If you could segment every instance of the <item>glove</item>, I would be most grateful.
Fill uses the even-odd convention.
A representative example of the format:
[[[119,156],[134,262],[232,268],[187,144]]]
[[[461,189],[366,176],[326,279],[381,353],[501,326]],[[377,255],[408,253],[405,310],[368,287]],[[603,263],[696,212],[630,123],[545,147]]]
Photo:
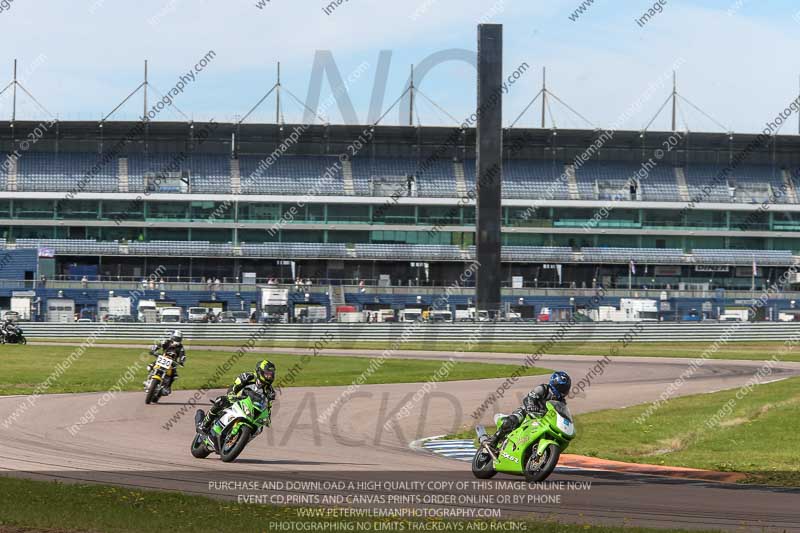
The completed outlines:
[[[275,400],[276,396],[276,394],[274,390],[270,390],[265,393],[266,398],[270,401],[271,401]]]
[[[532,394],[528,394],[523,400],[523,405],[526,411],[533,413],[537,413],[541,412],[541,408],[539,404],[539,400],[538,396]]]

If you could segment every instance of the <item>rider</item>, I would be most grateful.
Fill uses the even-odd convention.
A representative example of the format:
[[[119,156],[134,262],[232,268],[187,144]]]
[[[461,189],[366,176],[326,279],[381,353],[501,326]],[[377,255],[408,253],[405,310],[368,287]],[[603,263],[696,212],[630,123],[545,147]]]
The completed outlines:
[[[257,364],[254,372],[245,372],[239,375],[233,384],[228,389],[227,393],[218,397],[212,401],[212,406],[198,429],[203,433],[207,433],[215,419],[221,414],[223,410],[231,406],[248,389],[263,393],[267,400],[271,401],[275,399],[276,395],[272,385],[275,377],[276,366],[270,361],[265,359]]]
[[[3,339],[7,341],[15,327],[14,321],[6,316],[3,320],[0,326],[0,334],[2,334]]]
[[[163,342],[155,345],[154,349],[151,352],[152,355],[157,355],[157,350],[162,349],[165,355],[169,353],[176,353],[175,361],[181,366],[184,366],[186,358],[185,348],[182,343],[183,336],[181,330],[174,330],[169,338]],[[173,366],[172,379],[163,386],[163,391],[166,396],[171,393],[171,385],[179,378],[177,366]],[[152,369],[152,364],[147,367],[148,372]]]
[[[542,416],[546,411],[546,402],[552,400],[566,403],[566,397],[571,388],[571,379],[565,371],[556,371],[551,375],[549,383],[536,386],[523,400],[523,405],[511,414],[503,418],[503,422],[499,429],[489,440],[489,445],[494,448],[512,431],[518,427],[524,420],[527,413],[536,416]]]

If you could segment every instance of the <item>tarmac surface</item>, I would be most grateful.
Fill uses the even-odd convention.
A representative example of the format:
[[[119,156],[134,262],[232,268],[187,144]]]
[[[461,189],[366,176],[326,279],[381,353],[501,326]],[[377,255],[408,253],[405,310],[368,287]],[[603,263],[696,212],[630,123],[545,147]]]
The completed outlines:
[[[275,403],[273,426],[251,442],[235,463],[224,464],[214,455],[199,461],[188,453],[194,433],[194,409],[186,406],[194,391],[177,391],[156,405],[144,405],[144,392],[40,395],[22,416],[5,428],[0,423],[0,472],[38,479],[97,482],[152,489],[165,489],[247,501],[313,507],[348,506],[369,517],[383,509],[403,509],[409,516],[492,517],[499,512],[504,519],[542,517],[571,522],[677,528],[770,531],[800,531],[800,491],[578,469],[554,473],[545,485],[530,488],[519,478],[499,475],[489,482],[477,482],[467,464],[410,448],[411,441],[449,433],[477,424],[472,414],[503,382],[502,378],[473,381],[439,382],[422,394],[423,384],[364,385],[350,390],[346,387],[286,388]],[[690,359],[614,357],[585,392],[570,401],[574,414],[653,401],[686,369]],[[744,384],[764,363],[756,361],[707,360],[679,389],[675,396],[735,388]],[[600,357],[574,356],[544,356],[537,365],[567,370],[576,382],[588,373]],[[479,417],[488,424],[495,412],[509,412],[517,406],[522,395],[543,380],[543,376],[521,378],[508,394]],[[471,353],[459,356],[459,360],[520,364],[523,356],[511,354]],[[25,396],[0,397],[0,421],[5,420],[29,398]],[[391,357],[445,360],[452,355],[446,352],[396,351]],[[770,378],[782,379],[800,374],[800,363],[779,363]],[[380,356],[381,351],[326,350],[326,355]],[[211,391],[198,402],[203,405],[221,391]],[[262,349],[266,352],[293,353],[292,348]],[[235,348],[207,347],[227,352]]]

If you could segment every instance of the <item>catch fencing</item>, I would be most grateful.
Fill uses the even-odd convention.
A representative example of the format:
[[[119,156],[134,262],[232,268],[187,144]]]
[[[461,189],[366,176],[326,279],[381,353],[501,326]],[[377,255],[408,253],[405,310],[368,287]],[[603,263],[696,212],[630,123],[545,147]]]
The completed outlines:
[[[163,338],[178,326],[187,341],[196,343],[203,340],[245,340],[254,337],[261,341],[281,341],[301,344],[312,343],[324,335],[333,342],[390,342],[400,339],[404,332],[413,326],[413,333],[407,337],[407,342],[418,343],[461,343],[479,329],[482,342],[498,343],[517,342],[546,342],[554,338],[567,342],[616,341],[623,337],[630,328],[632,323],[486,323],[426,323],[415,325],[400,323],[355,323],[283,324],[269,325],[259,334],[261,326],[253,324],[157,324],[115,323],[106,324],[90,323],[24,323],[20,324],[28,339],[45,338],[82,339],[92,335],[103,339],[134,340],[153,340]],[[713,341],[724,334],[729,341],[781,341],[800,333],[800,323],[745,323],[723,322],[685,323],[644,322],[637,337],[639,341],[669,342],[686,341]]]

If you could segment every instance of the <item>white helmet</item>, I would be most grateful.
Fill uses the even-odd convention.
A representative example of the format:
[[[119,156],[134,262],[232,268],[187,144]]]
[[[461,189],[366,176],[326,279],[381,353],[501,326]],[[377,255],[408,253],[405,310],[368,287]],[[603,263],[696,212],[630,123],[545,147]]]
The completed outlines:
[[[172,341],[180,343],[182,342],[183,336],[182,332],[179,330],[175,330],[172,332],[171,339]]]

